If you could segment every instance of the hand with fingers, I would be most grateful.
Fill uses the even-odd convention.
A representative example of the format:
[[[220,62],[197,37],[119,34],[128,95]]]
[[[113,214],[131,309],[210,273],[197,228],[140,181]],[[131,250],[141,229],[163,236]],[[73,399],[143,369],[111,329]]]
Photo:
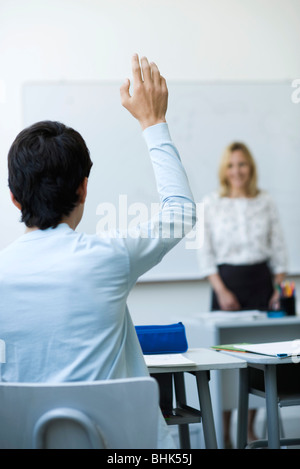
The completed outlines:
[[[161,76],[158,68],[154,62],[149,63],[146,57],[142,57],[140,63],[138,55],[134,55],[132,59],[133,89],[133,95],[129,94],[130,82],[128,78],[120,89],[121,101],[122,105],[138,120],[143,130],[148,127],[159,123],[166,122],[166,115],[168,100],[168,91],[165,79]]]

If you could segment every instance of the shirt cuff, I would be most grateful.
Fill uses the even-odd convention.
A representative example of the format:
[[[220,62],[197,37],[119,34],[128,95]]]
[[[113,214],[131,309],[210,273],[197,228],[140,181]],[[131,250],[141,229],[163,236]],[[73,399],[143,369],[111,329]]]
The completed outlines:
[[[172,142],[172,140],[169,131],[168,124],[166,123],[161,123],[148,127],[143,131],[143,135],[145,140],[148,147],[149,148],[153,146],[154,145],[158,146],[156,145],[164,144]]]

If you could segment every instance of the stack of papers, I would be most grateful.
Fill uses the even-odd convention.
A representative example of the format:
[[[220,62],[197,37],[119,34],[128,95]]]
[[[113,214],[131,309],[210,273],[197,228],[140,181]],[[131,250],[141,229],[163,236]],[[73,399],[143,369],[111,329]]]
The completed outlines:
[[[144,358],[147,366],[157,367],[161,367],[166,366],[164,367],[173,366],[189,366],[196,365],[196,363],[180,354],[158,354],[156,355],[144,355]]]
[[[211,348],[217,350],[222,351],[227,351],[242,352],[246,353],[246,352],[245,348],[241,348],[244,347],[247,345],[252,345],[250,344],[226,344],[224,345],[211,346]]]
[[[214,311],[207,313],[202,313],[198,318],[211,321],[230,320],[244,320],[266,318],[267,314],[263,312],[256,310],[249,310],[245,311]]]
[[[234,347],[239,351],[243,351],[248,352],[280,358],[282,358],[300,355],[300,340],[294,340],[292,341],[286,341],[269,343],[251,344],[235,344]]]

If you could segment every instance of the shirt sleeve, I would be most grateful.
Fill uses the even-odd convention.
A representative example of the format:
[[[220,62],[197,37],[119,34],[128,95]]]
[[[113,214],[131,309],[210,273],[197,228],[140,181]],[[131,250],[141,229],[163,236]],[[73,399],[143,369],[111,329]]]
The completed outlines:
[[[204,233],[203,244],[201,248],[197,250],[197,256],[200,273],[201,277],[206,277],[213,274],[217,273],[217,265],[215,253],[213,247],[212,240],[211,217],[211,202],[208,197],[205,197],[203,201],[204,207],[204,216],[203,225]]]
[[[274,274],[283,273],[287,272],[288,264],[287,254],[286,247],[281,224],[279,218],[278,212],[274,202],[271,198],[269,198],[270,214],[270,227],[269,234],[270,256],[270,268]]]
[[[129,288],[136,282],[137,278],[159,263],[165,254],[177,244],[194,226],[196,222],[196,206],[189,185],[186,173],[177,150],[171,139],[167,123],[163,123],[146,128],[143,133],[148,149],[152,163],[158,192],[160,197],[160,210],[149,221],[142,223],[127,231],[124,240],[129,256],[129,273],[130,277]]]

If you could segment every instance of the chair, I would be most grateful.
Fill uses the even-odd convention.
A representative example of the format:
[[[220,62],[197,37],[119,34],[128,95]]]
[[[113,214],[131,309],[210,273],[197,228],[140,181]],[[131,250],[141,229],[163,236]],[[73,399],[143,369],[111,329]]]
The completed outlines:
[[[5,449],[110,449],[124,449],[157,448],[159,398],[157,384],[152,377],[135,378],[89,382],[77,382],[53,384],[45,383],[0,383],[0,448]]]

